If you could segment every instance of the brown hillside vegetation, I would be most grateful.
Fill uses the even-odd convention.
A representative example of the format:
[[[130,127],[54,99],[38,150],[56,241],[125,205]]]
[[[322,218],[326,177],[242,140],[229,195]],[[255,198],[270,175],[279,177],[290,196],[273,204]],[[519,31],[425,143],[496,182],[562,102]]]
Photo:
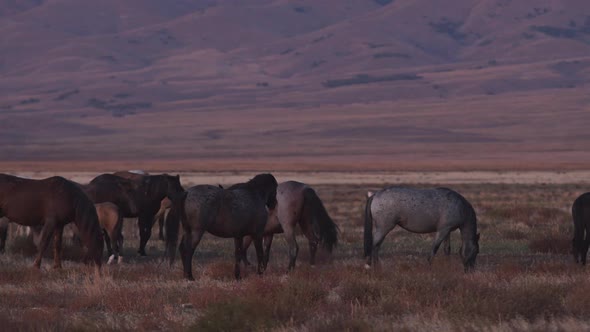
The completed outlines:
[[[481,169],[492,165],[540,167],[583,167],[590,164],[590,155],[587,151],[590,65],[590,5],[589,1],[525,0],[458,0],[443,4],[434,0],[293,1],[251,0],[244,4],[233,1],[79,0],[13,0],[0,4],[0,123],[1,161],[54,160],[158,160],[227,161],[226,166],[255,157],[265,161],[284,159],[285,165],[312,160],[320,165],[363,165],[389,169],[409,160],[428,167],[458,163]]]

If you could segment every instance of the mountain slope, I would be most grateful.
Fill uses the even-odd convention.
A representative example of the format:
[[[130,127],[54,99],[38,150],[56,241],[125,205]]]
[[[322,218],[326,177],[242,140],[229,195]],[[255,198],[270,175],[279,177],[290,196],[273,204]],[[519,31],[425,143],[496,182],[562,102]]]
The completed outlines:
[[[217,161],[255,158],[264,162],[284,160],[284,164],[354,165],[360,163],[368,167],[395,168],[397,164],[446,165],[465,164],[481,167],[530,165],[534,167],[585,167],[590,160],[586,147],[589,100],[590,58],[590,3],[583,1],[558,1],[458,0],[442,5],[436,0],[354,1],[287,1],[255,0],[244,3],[233,1],[163,1],[13,0],[0,4],[0,76],[1,160],[200,160]]]

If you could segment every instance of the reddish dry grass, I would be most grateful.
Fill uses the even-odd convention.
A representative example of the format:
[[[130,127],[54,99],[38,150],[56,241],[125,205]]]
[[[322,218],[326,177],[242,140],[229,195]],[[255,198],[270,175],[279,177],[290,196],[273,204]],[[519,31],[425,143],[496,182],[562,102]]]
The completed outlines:
[[[590,306],[585,295],[590,288],[587,269],[574,265],[569,255],[556,254],[569,250],[570,223],[563,220],[565,212],[552,206],[566,206],[579,190],[574,186],[527,186],[461,185],[456,188],[481,209],[477,212],[482,234],[481,249],[476,273],[464,274],[458,255],[437,257],[431,266],[425,262],[431,239],[399,230],[385,238],[381,269],[367,271],[362,268],[362,225],[359,221],[362,209],[364,186],[336,186],[322,185],[317,190],[345,235],[330,259],[324,259],[313,269],[307,262],[307,241],[299,236],[300,253],[296,270],[286,275],[287,254],[282,238],[275,240],[269,268],[263,276],[256,275],[254,267],[242,268],[244,279],[237,283],[233,278],[233,244],[229,241],[208,237],[201,245],[194,263],[195,282],[184,282],[179,262],[172,270],[158,259],[129,256],[126,264],[104,267],[101,275],[75,261],[67,261],[62,271],[31,269],[32,257],[19,255],[18,243],[13,243],[8,255],[0,256],[0,323],[10,330],[127,330],[175,330],[186,329],[202,331],[233,330],[285,330],[340,331],[460,329],[505,328],[507,323],[522,328],[548,329],[551,324],[584,330],[584,321],[590,318]],[[506,201],[530,192],[550,193],[532,205],[548,205],[539,211],[524,205],[506,205]],[[134,251],[137,239],[132,223],[125,243]],[[457,234],[451,238],[455,253],[459,245]],[[154,241],[151,245],[160,250],[161,243]]]

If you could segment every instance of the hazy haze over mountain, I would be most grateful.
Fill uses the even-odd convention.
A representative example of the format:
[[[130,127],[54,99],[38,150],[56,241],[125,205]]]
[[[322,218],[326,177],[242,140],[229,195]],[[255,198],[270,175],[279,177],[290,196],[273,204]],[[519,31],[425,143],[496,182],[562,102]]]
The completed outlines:
[[[589,142],[590,134],[590,2],[546,0],[432,0],[213,1],[161,0],[11,0],[0,3],[0,161],[43,160],[187,160],[192,167],[217,160],[231,167],[248,160],[292,165],[306,163],[324,167],[395,168],[400,165],[464,167],[583,167],[590,164]]]

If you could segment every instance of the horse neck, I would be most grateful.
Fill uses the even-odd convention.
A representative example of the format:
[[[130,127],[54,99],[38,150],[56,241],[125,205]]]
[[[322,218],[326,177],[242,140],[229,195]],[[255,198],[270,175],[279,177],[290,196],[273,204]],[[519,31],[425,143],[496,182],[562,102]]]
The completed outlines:
[[[461,238],[462,236],[463,241],[475,240],[477,232],[477,226],[475,221],[470,218],[470,219],[463,224],[460,228]]]
[[[96,212],[93,214],[91,210],[94,206],[90,200],[85,200],[81,197],[77,199],[74,205],[74,216],[73,221],[80,233],[81,237],[91,238],[91,237],[95,231],[100,230],[98,223],[98,217],[96,214]],[[92,215],[96,215],[96,219],[92,220]]]
[[[146,195],[149,200],[160,201],[167,197],[168,193],[168,186],[165,178],[163,179],[160,175],[151,176],[151,181],[147,185],[146,191]]]

